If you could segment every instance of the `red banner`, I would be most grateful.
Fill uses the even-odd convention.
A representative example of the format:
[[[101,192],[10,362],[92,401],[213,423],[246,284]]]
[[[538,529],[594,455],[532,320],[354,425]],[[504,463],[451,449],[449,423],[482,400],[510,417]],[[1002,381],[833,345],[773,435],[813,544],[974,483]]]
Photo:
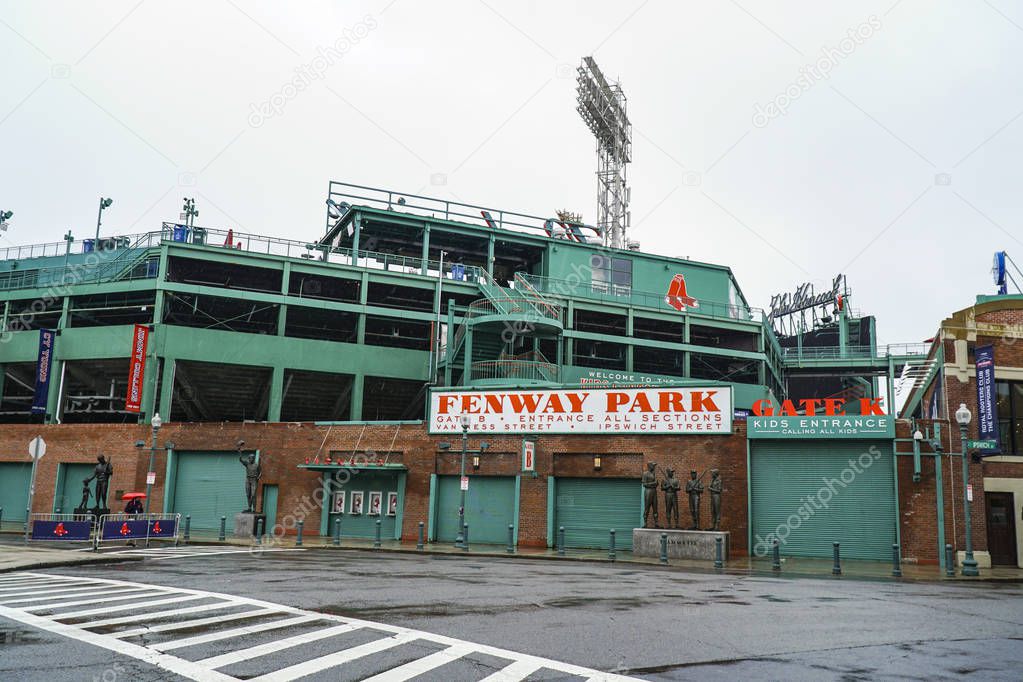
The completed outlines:
[[[149,329],[144,325],[135,325],[133,331],[131,356],[130,360],[128,388],[125,411],[139,413],[141,409],[146,353]]]

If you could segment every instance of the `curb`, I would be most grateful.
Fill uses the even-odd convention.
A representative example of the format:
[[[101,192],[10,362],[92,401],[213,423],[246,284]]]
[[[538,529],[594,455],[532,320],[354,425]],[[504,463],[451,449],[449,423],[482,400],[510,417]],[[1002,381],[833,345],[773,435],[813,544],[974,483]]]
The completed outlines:
[[[30,565],[6,568],[0,568],[0,574],[21,571],[30,571],[60,567],[77,566],[85,566],[95,564],[103,564],[118,563],[128,561],[142,561],[145,557],[117,556],[102,556],[102,555],[88,560],[70,561],[64,560],[46,561],[35,563]]]

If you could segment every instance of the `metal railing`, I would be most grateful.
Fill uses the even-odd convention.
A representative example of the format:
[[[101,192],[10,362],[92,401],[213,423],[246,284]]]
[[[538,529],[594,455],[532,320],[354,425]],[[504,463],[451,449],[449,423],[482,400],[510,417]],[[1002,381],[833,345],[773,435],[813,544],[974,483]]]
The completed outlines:
[[[561,321],[561,307],[551,304],[538,305],[528,299],[519,297],[494,297],[481,299],[471,303],[467,309],[465,319],[471,319],[491,315],[523,315],[531,319]]]
[[[641,306],[674,310],[666,303],[666,294],[642,291],[625,286],[599,282],[574,282],[569,280],[546,277],[525,273],[516,273],[516,279],[520,279],[539,294],[557,296],[587,298],[604,302]],[[734,320],[763,322],[764,310],[739,304],[718,302],[699,299],[697,307],[687,309],[686,314],[697,315]]]
[[[822,347],[782,347],[782,360],[829,360],[886,358],[890,356],[900,356],[915,355],[926,356],[930,348],[930,344],[892,344],[879,347],[875,351],[871,346],[863,345],[847,346],[843,348],[834,346]]]
[[[560,368],[555,363],[510,359],[505,360],[483,361],[478,361],[471,363],[470,380],[490,380],[499,379],[537,381],[552,383],[560,383]]]
[[[552,219],[517,212],[414,194],[335,181],[329,183],[328,199],[379,209],[453,221],[463,222],[490,228],[483,214],[487,213],[497,229],[538,233],[549,236],[548,225]],[[580,226],[587,230],[586,236],[593,239],[594,244],[602,243],[598,228],[590,226]],[[329,216],[327,224],[329,231],[330,223]]]

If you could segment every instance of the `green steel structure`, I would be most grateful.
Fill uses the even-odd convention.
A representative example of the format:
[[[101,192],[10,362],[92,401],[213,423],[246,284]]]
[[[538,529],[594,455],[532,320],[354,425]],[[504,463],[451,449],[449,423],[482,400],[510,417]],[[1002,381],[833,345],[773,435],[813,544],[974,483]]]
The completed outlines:
[[[748,305],[729,267],[629,250],[608,249],[597,243],[591,229],[539,217],[334,182],[329,187],[327,231],[318,239],[301,241],[165,223],[158,230],[134,235],[0,249],[0,367],[0,420],[72,423],[146,421],[156,412],[171,421],[385,421],[422,419],[429,386],[522,386],[726,383],[734,385],[736,407],[784,394],[784,354],[762,311]],[[137,323],[150,327],[140,414],[124,411],[133,328]],[[40,328],[58,330],[45,415],[30,415]]]

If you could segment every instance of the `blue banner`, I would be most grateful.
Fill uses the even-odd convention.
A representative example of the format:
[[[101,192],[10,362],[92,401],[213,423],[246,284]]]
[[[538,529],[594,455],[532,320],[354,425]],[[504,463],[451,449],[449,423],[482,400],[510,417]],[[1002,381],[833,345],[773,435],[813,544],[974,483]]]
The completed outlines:
[[[88,520],[83,521],[33,520],[32,525],[31,538],[35,540],[58,541],[88,541],[91,537],[92,522]]]
[[[55,330],[41,329],[40,331],[35,380],[35,390],[31,410],[32,414],[45,414],[47,406],[53,350],[55,339]]]
[[[995,454],[1000,453],[999,430],[995,392],[995,370],[993,346],[989,345],[975,348],[975,362],[978,403],[978,439],[985,441],[994,441],[997,445],[994,450],[985,450],[986,454]]]
[[[131,519],[127,520],[122,520],[106,521],[103,523],[101,539],[105,540],[128,539],[143,539],[147,537],[148,526],[149,522],[145,520]]]
[[[157,519],[149,521],[149,536],[152,538],[173,538],[175,534],[176,519],[172,518],[165,519]]]

